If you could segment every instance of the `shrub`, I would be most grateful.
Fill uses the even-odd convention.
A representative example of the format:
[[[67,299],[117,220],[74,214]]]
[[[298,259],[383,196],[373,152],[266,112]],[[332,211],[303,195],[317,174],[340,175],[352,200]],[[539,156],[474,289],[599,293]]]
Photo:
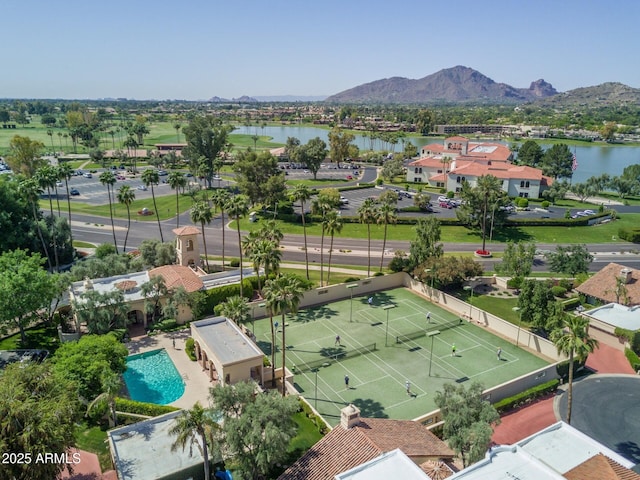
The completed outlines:
[[[558,281],[558,285],[565,288],[567,291],[573,288],[572,281],[568,279],[564,278]]]
[[[556,297],[564,297],[567,291],[567,289],[563,287],[558,285],[559,286],[553,286],[551,289],[552,294]]]
[[[546,209],[550,206],[550,202],[546,200],[542,202],[541,205],[542,208]]]
[[[160,405],[136,401],[123,398],[116,398],[116,407],[117,411],[153,417],[179,410],[178,408],[167,405]]]
[[[383,276],[385,275],[384,272],[382,272],[378,271],[373,274],[374,277]]]
[[[573,297],[563,302],[564,310],[570,310],[575,308],[581,304],[580,298],[578,297]]]
[[[440,194],[444,194],[446,193],[446,189],[444,188],[440,188],[439,191]]]
[[[525,391],[499,401],[492,405],[501,414],[508,411],[530,402],[535,399],[543,396],[556,390],[560,380],[555,379],[531,388]]]
[[[559,376],[564,379],[568,379],[569,367],[569,360],[560,363],[556,366],[556,370]],[[585,362],[581,362],[575,359],[573,365],[573,370],[574,378],[583,375],[587,373],[584,368]]]
[[[169,318],[171,319],[165,319],[159,322],[158,322],[154,325],[154,329],[160,330],[163,331],[168,331],[174,329],[178,327],[178,323],[177,320],[173,319]]]
[[[529,206],[529,202],[527,198],[521,197],[519,197],[515,199],[516,205],[521,208],[526,208]]]
[[[375,183],[377,186],[381,186],[383,183],[383,179],[381,178],[377,178],[379,179],[376,179]]]
[[[621,240],[623,240],[634,243],[640,243],[640,228],[620,228],[618,231],[618,235]]]
[[[355,282],[359,281],[361,279],[358,277],[349,277],[344,280],[344,283],[348,283]]]
[[[103,259],[107,256],[117,254],[116,249],[114,245],[110,243],[105,243],[100,245],[96,248],[94,253],[95,257],[99,259]]]
[[[450,199],[454,198],[455,194],[456,193],[452,191],[448,191],[446,195],[448,199]]]
[[[196,361],[195,348],[195,342],[193,338],[189,337],[186,341],[185,344],[185,351],[187,355],[192,361]]]
[[[521,277],[512,277],[514,278],[510,278],[507,282],[507,287],[513,289],[517,289],[521,288],[524,279]]]
[[[233,259],[229,262],[229,266],[236,268],[240,266],[240,262],[239,259]]]
[[[636,372],[640,370],[640,357],[632,350],[627,348],[626,350],[625,348],[625,355],[631,366]]]

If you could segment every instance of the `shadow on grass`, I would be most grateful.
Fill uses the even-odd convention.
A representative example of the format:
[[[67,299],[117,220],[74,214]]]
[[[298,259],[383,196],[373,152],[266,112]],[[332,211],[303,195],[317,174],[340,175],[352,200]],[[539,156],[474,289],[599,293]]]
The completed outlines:
[[[48,350],[51,355],[60,346],[58,337],[57,328],[53,326],[40,325],[40,326],[25,330],[26,341],[22,343],[19,333],[7,337],[0,342],[0,350],[33,349],[37,349]]]

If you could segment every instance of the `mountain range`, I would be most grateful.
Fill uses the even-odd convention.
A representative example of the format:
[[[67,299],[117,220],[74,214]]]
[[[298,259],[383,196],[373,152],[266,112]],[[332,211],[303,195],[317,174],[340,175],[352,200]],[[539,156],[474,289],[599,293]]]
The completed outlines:
[[[327,103],[403,103],[407,104],[424,103],[454,103],[473,102],[496,103],[522,103],[552,96],[558,93],[551,84],[542,79],[532,82],[528,88],[518,88],[502,83],[498,83],[474,69],[463,66],[458,66],[448,69],[444,69],[420,79],[410,79],[402,77],[394,77],[375,81],[354,87],[326,98]]]

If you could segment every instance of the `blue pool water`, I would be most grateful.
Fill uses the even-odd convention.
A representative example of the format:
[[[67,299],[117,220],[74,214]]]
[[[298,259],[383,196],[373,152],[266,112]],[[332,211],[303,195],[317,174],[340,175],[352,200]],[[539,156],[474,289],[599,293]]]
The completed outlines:
[[[127,369],[123,376],[131,399],[139,401],[165,405],[175,401],[183,395],[185,390],[184,383],[180,375],[165,349],[160,349],[127,357]]]

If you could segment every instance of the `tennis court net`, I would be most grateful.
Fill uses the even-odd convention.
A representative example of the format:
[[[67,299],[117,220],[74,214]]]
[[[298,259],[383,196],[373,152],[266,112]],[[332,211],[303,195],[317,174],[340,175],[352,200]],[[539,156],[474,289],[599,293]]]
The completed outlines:
[[[426,336],[429,332],[437,330],[441,331],[457,327],[463,324],[464,320],[462,318],[454,320],[448,322],[438,323],[433,322],[428,325],[428,329],[419,330],[406,334],[396,336],[396,344],[405,343]]]
[[[339,361],[374,352],[377,350],[377,343],[367,345],[349,350],[342,350],[331,355],[320,359],[304,363],[299,363],[295,365],[295,370],[299,372],[308,372],[324,366],[328,366]]]

